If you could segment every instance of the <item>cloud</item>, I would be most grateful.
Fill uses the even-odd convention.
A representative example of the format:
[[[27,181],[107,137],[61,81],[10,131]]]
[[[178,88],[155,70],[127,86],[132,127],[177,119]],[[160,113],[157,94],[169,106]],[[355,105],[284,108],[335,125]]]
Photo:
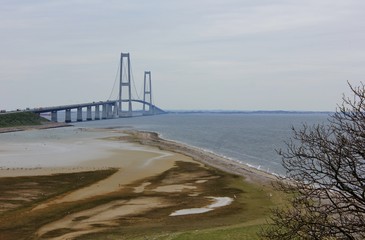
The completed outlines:
[[[261,94],[260,88],[266,88],[263,102],[255,106],[259,109],[265,108],[265,102],[285,109],[290,104],[302,107],[307,104],[305,96],[293,100],[289,88],[311,89],[315,84],[326,86],[341,95],[343,88],[340,83],[348,79],[358,81],[365,73],[363,69],[365,49],[363,42],[365,35],[363,31],[365,2],[354,0],[310,0],[306,1],[274,0],[251,1],[247,0],[187,0],[181,1],[159,0],[113,0],[109,1],[95,0],[10,0],[3,0],[0,12],[0,103],[10,106],[1,108],[17,108],[26,102],[29,106],[34,100],[39,105],[42,100],[39,92],[52,92],[54,105],[66,102],[104,99],[113,85],[120,52],[130,52],[137,85],[141,85],[144,70],[152,70],[156,96],[162,106],[168,108],[191,107],[215,109],[215,104],[228,109],[231,100],[245,101]],[[28,89],[21,90],[23,95],[31,88],[35,98],[15,98],[13,93],[20,90],[14,82],[25,84]],[[319,108],[318,104],[325,103],[320,108],[327,108],[333,94],[317,92],[318,97],[330,99],[311,106]],[[217,103],[212,92],[227,94],[227,100]],[[271,89],[277,91],[283,90],[280,102],[274,102]],[[67,92],[68,85],[73,85],[72,100],[57,92]],[[203,93],[195,87],[208,86]],[[240,87],[244,88],[244,96],[238,95]],[[238,96],[230,96],[233,88]],[[88,91],[84,91],[83,86],[90,86]],[[204,99],[198,107],[199,98]],[[40,90],[42,86],[50,89]]]

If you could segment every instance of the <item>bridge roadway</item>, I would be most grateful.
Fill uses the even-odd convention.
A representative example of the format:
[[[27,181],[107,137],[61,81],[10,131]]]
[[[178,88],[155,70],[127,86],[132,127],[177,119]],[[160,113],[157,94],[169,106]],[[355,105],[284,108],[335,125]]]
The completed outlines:
[[[51,121],[57,122],[58,116],[58,111],[65,111],[65,123],[71,122],[71,109],[77,109],[77,121],[83,121],[83,108],[87,108],[86,115],[86,120],[89,121],[93,120],[92,117],[92,108],[94,108],[94,120],[108,119],[122,117],[132,117],[132,111],[124,111],[120,113],[118,110],[118,100],[111,100],[107,101],[103,101],[87,103],[68,105],[47,107],[37,108],[32,109],[28,110],[28,111],[40,114],[41,113],[51,113]],[[154,115],[166,113],[163,110],[148,102],[140,100],[132,100],[130,101],[148,105],[150,110],[143,112],[143,115]],[[130,100],[124,100],[121,102],[127,102]]]

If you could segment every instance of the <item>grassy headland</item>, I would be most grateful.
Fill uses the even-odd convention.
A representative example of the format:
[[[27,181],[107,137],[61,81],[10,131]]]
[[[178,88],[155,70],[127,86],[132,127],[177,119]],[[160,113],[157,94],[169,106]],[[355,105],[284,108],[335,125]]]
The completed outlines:
[[[39,116],[40,115],[30,112],[18,112],[14,113],[2,114],[0,116],[0,128],[10,127],[25,126],[36,125],[40,125],[44,123],[49,122],[49,120]]]

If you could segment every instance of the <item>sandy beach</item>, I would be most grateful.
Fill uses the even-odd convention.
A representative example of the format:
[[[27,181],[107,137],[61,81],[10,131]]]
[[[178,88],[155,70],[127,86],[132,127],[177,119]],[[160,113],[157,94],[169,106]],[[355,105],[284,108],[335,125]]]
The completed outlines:
[[[147,168],[153,168],[156,164],[151,164],[154,159],[168,156],[172,159],[179,160],[183,158],[190,161],[194,160],[210,166],[227,172],[245,177],[249,181],[266,183],[275,180],[275,176],[232,160],[223,157],[207,151],[180,143],[163,139],[156,133],[143,131],[110,129],[79,129],[80,132],[84,131],[102,133],[107,135],[100,135],[98,139],[76,140],[72,142],[57,142],[52,145],[52,142],[48,142],[46,146],[39,148],[39,144],[35,143],[28,146],[17,146],[13,144],[5,145],[0,146],[0,159],[6,157],[12,157],[25,166],[18,167],[4,166],[0,166],[0,176],[5,177],[27,176],[38,175],[45,175],[57,173],[67,173],[109,168],[123,168],[127,169],[131,167],[133,161],[133,166],[140,165],[147,167],[144,171],[148,172]],[[34,167],[30,167],[25,164],[27,158],[35,158],[54,159],[50,163],[51,167],[44,166]],[[76,159],[74,162],[66,163],[70,166],[58,166],[58,163],[70,158]],[[43,126],[38,128],[30,127],[26,127],[18,131],[46,129],[47,127]],[[65,125],[57,124],[54,126],[49,124],[48,128],[61,127]],[[119,158],[123,158],[123,161],[114,161]],[[6,132],[12,132],[8,128]],[[112,137],[109,135],[116,135]]]
[[[86,211],[77,211],[39,228],[36,233],[38,237],[46,236],[60,229],[67,228],[69,233],[46,239],[70,239],[87,234],[99,232],[118,226],[118,219],[137,214],[142,214],[160,209],[171,208],[165,218],[179,217],[183,215],[200,215],[216,211],[234,203],[235,194],[223,195],[207,195],[209,183],[220,178],[211,172],[206,166],[216,168],[233,174],[242,176],[249,181],[266,185],[276,178],[272,176],[238,163],[187,145],[161,139],[156,133],[110,129],[74,129],[75,137],[68,139],[51,139],[45,144],[36,140],[32,142],[22,143],[9,142],[0,146],[0,163],[4,165],[4,160],[25,163],[31,159],[35,160],[37,166],[20,167],[20,165],[0,166],[0,177],[38,176],[80,172],[95,171],[106,169],[116,169],[116,172],[109,177],[90,185],[39,203],[29,210],[35,214],[63,205],[90,201],[123,192],[132,192],[133,196],[126,199],[111,201],[91,208]],[[189,204],[179,204],[165,194],[180,194],[195,199]],[[180,171],[178,166],[185,166],[195,171],[180,172],[173,177],[165,177],[166,173],[173,171]],[[160,176],[165,176],[163,181],[149,180]]]

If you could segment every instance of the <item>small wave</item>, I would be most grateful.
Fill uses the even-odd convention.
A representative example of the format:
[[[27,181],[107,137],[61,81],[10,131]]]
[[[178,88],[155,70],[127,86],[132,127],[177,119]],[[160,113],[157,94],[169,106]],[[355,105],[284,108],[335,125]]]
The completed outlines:
[[[268,170],[270,169],[268,168],[264,169],[263,167],[261,170],[261,165],[254,165],[248,162],[243,161],[238,159],[227,156],[209,149],[204,148],[188,144],[188,143],[177,140],[174,140],[166,137],[161,133],[156,131],[144,130],[140,129],[140,131],[150,132],[156,134],[160,139],[174,143],[175,143],[179,145],[199,151],[214,155],[215,156],[229,160],[239,164],[242,164],[249,167],[250,168],[258,170],[269,174],[278,176],[278,173],[273,172]],[[251,156],[256,159],[262,161],[262,159],[256,157]],[[267,162],[269,162],[268,159]],[[242,154],[245,155],[247,154]],[[249,156],[251,155],[246,155]]]

